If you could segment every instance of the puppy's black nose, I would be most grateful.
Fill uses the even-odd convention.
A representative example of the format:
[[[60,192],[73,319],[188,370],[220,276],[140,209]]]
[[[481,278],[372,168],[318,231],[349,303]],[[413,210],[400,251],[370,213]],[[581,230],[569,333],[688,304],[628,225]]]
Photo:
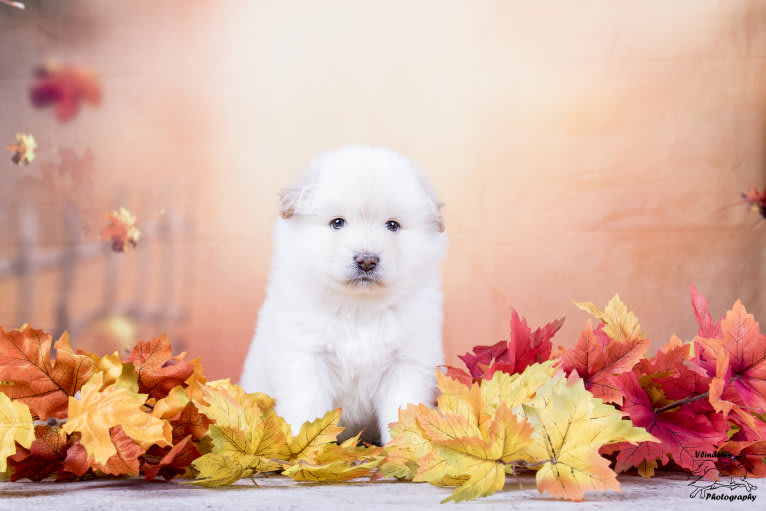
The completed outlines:
[[[355,256],[355,261],[359,269],[365,272],[370,272],[375,269],[380,259],[376,255],[369,253],[362,253]]]

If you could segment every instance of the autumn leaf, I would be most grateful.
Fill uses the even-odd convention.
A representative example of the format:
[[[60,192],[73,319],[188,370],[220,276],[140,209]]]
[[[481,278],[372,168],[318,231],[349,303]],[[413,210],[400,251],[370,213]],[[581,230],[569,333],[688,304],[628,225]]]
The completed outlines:
[[[204,400],[205,391],[204,388],[207,382],[207,380],[203,373],[202,365],[199,357],[198,357],[189,362],[193,368],[192,374],[185,380],[186,388],[186,393],[190,400]]]
[[[8,147],[8,150],[11,154],[11,161],[18,166],[26,165],[35,159],[35,154],[34,152],[37,147],[37,143],[34,137],[30,134],[16,133],[16,142],[11,143]]]
[[[74,396],[91,376],[93,363],[87,356],[77,355],[73,353],[69,344],[69,337],[66,331],[54,345],[56,355],[54,364],[50,356],[51,336],[47,333],[27,326],[21,330],[7,331],[0,326],[0,390],[11,398],[23,402],[28,405],[32,414],[44,420],[50,417],[65,418],[69,396]]]
[[[666,345],[657,351],[656,355],[650,359],[643,358],[638,362],[637,367],[642,374],[658,377],[679,375],[679,368],[684,366],[684,364],[690,361],[692,344],[682,342],[677,336],[673,335]]]
[[[128,362],[122,363],[118,354],[115,350],[111,355],[106,355],[102,357],[91,353],[82,352],[81,350],[77,350],[77,354],[87,356],[93,363],[93,372],[103,372],[103,384],[102,389],[112,385],[123,388],[135,393],[139,393],[138,380],[133,364]]]
[[[541,384],[555,371],[554,361],[529,366],[522,374],[511,375],[501,372],[495,372],[492,379],[469,387],[436,371],[438,385],[441,391],[435,411],[424,405],[409,405],[405,410],[399,409],[399,421],[390,427],[392,440],[387,446],[387,456],[380,468],[380,474],[440,485],[458,485],[458,490],[445,500],[460,501],[490,495],[503,486],[508,464],[522,461],[533,429],[511,412],[507,403],[527,398],[530,393],[530,382]]]
[[[719,470],[722,475],[745,477],[766,477],[766,440],[759,440],[757,441],[731,441],[721,444],[718,450],[718,456],[716,460]]]
[[[505,403],[511,410],[530,401],[536,394],[538,389],[553,377],[559,365],[558,361],[552,360],[539,364],[529,365],[521,374],[511,374],[500,372],[495,372],[492,379],[481,381],[480,392],[484,413],[490,415],[494,414],[500,404]]]
[[[129,437],[144,449],[153,444],[169,445],[171,441],[171,425],[142,411],[145,396],[133,393],[123,388],[111,386],[101,390],[103,382],[103,373],[97,373],[82,387],[80,398],[69,398],[68,422],[62,428],[68,433],[80,432],[81,442],[96,463],[105,464],[109,458],[117,453],[109,431],[112,426],[120,426]]]
[[[539,390],[531,404],[522,405],[525,416],[534,428],[533,443],[527,450],[531,462],[542,463],[536,475],[538,489],[541,493],[547,492],[555,497],[579,501],[586,491],[619,490],[616,474],[609,468],[609,461],[601,457],[597,451],[604,445],[620,442],[636,443],[658,441],[642,428],[633,426],[629,420],[623,420],[620,411],[596,398],[586,390],[581,380],[568,384],[563,381],[563,375],[551,380]]]
[[[126,209],[123,206],[117,211],[112,211],[107,216],[109,223],[101,229],[100,238],[104,240],[112,241],[112,252],[125,252],[128,246],[134,247],[137,245],[141,232],[135,227],[136,217]]]
[[[133,441],[123,430],[120,426],[114,426],[110,428],[110,437],[117,453],[110,457],[103,466],[97,466],[96,469],[100,470],[106,474],[118,476],[137,476],[139,472],[139,463],[138,456],[144,453],[144,449],[137,445]]]
[[[232,478],[248,477],[255,473],[277,470],[281,465],[274,460],[287,444],[285,433],[286,423],[271,410],[263,411],[258,405],[258,399],[247,394],[238,386],[230,386],[236,397],[231,396],[225,390],[208,387],[204,388],[205,395],[204,400],[193,400],[199,411],[216,423],[209,426],[208,435],[213,441],[212,453],[206,454],[194,461],[194,467],[201,472],[194,484],[209,486],[224,484]],[[229,463],[225,469],[221,468],[221,463]]]
[[[752,209],[757,212],[763,217],[766,218],[766,189],[759,191],[757,187],[752,187],[748,192],[740,194],[744,201],[751,205]]]
[[[127,361],[132,362],[138,375],[139,391],[157,399],[165,398],[172,388],[183,384],[185,380],[191,376],[194,371],[194,366],[183,360],[185,353],[172,357],[172,349],[166,335],[163,334],[150,341],[140,342],[133,349]]]
[[[708,477],[717,477],[717,471],[708,471],[706,459],[697,457],[697,452],[715,452],[717,444],[726,438],[725,432],[714,428],[712,423],[704,416],[685,408],[657,413],[655,405],[639,384],[636,375],[631,372],[612,377],[625,399],[621,410],[627,414],[635,425],[643,428],[661,442],[659,443],[643,441],[636,444],[617,444],[614,448],[620,451],[616,460],[615,471],[622,472],[645,462],[660,461],[662,465],[666,465],[671,457],[676,464],[693,473],[708,473]]]
[[[322,417],[310,422],[305,422],[301,427],[297,435],[286,439],[291,454],[290,459],[298,459],[305,458],[314,450],[326,444],[337,442],[337,435],[345,429],[337,426],[341,416],[341,409],[339,408],[328,412]]]
[[[196,446],[192,441],[191,434],[181,440],[164,454],[158,463],[144,463],[141,470],[145,475],[145,480],[150,481],[159,475],[166,480],[170,480],[186,472],[186,468],[190,466],[193,461],[200,457],[200,453]],[[154,445],[155,450],[160,448]]]
[[[251,476],[257,471],[250,467],[250,464],[256,461],[257,456],[239,456],[229,453],[225,454],[211,453],[201,456],[193,461],[192,465],[198,473],[197,477],[191,484],[209,487],[214,487],[234,484],[240,479]]]
[[[490,495],[502,488],[505,482],[506,464],[524,459],[531,444],[532,428],[525,420],[516,417],[502,401],[501,401],[487,430],[473,436],[454,436],[443,427],[453,422],[456,416],[446,416],[444,423],[439,423],[439,429],[433,429],[433,423],[424,425],[425,432],[433,439],[438,456],[430,455],[435,462],[442,458],[444,463],[422,464],[414,480],[425,480],[440,479],[446,476],[468,476],[453,494],[442,502],[451,500],[458,502]]]
[[[170,423],[172,427],[172,435],[173,443],[176,444],[183,438],[190,435],[195,440],[203,438],[207,433],[211,421],[206,415],[202,414],[192,402],[188,402],[178,415],[170,419]]]
[[[35,432],[33,424],[33,420],[29,409],[23,402],[17,401],[13,401],[5,394],[0,391],[0,473],[5,472],[7,468],[6,461],[8,457],[16,453],[16,441],[24,448],[29,448],[35,440]]]
[[[48,61],[36,70],[37,81],[30,88],[30,98],[35,107],[45,107],[49,105],[55,105],[55,113],[59,121],[65,122],[75,118],[83,101],[96,106],[100,105],[102,96],[101,87],[95,74],[88,70],[79,68],[53,61]]]
[[[47,478],[58,472],[57,480],[66,480],[81,476],[88,471],[90,467],[85,457],[80,455],[84,450],[75,437],[68,437],[59,427],[35,426],[34,431],[35,440],[30,446],[22,447],[8,461],[9,466],[13,467],[11,482],[26,478],[36,482]]]
[[[691,290],[691,300],[697,321],[699,325],[698,336],[705,338],[720,338],[724,335],[721,326],[721,319],[716,324],[713,320],[708,310],[706,298],[697,291],[696,287],[692,283]]]
[[[604,333],[610,338],[616,341],[621,342],[638,339],[643,337],[636,317],[633,313],[628,311],[626,306],[621,300],[618,294],[615,294],[613,298],[609,301],[603,312],[591,302],[575,302],[576,306],[600,319],[605,325],[603,329]]]
[[[563,324],[565,318],[560,318],[532,332],[524,318],[520,318],[517,312],[512,308],[509,341],[501,341],[491,346],[475,346],[472,353],[467,353],[458,357],[465,363],[470,372],[470,376],[475,379],[491,379],[496,371],[503,371],[511,374],[523,372],[527,366],[546,361],[550,356],[552,346],[550,340]],[[461,370],[448,366],[448,376],[468,383],[466,374]]]
[[[406,408],[399,408],[399,421],[389,425],[389,430],[392,440],[386,445],[387,451],[387,457],[381,465],[379,473],[387,477],[395,477],[401,479],[412,479],[418,471],[418,461],[424,456],[435,449],[432,442],[418,422],[417,417],[422,414],[428,414],[430,409],[425,404],[408,404]]]
[[[611,376],[630,371],[639,361],[645,353],[650,343],[649,339],[626,338],[622,341],[607,339],[608,343],[604,345],[603,339],[597,339],[592,330],[590,321],[588,321],[586,329],[582,331],[574,349],[570,350],[560,346],[562,365],[562,369],[568,374],[575,372],[584,380],[586,389],[592,392],[594,396],[608,403],[622,404],[622,397],[619,391],[610,380]]]
[[[375,460],[359,463],[352,463],[345,461],[338,461],[321,464],[313,464],[304,460],[299,460],[281,473],[298,481],[321,482],[342,482],[361,477],[368,476],[373,469],[379,464],[379,460]]]
[[[760,333],[759,325],[738,300],[727,314],[721,324],[723,334],[721,339],[696,338],[704,347],[703,358],[715,364],[715,375],[710,386],[710,402],[716,410],[724,412],[725,417],[732,408],[743,419],[748,421],[754,427],[754,419],[745,409],[751,409],[763,413],[766,408],[766,336]]]

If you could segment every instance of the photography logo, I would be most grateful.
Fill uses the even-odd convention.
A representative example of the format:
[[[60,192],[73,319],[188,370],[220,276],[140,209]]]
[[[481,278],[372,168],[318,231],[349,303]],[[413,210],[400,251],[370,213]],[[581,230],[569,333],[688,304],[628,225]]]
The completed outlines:
[[[758,488],[747,480],[747,473],[753,469],[752,464],[745,456],[736,456],[725,451],[717,452],[707,452],[699,451],[694,454],[699,461],[697,467],[689,476],[689,485],[695,489],[690,493],[690,498],[699,498],[705,500],[754,502],[757,496],[753,492]],[[720,475],[719,480],[714,482],[708,475],[721,466],[725,468],[727,473],[735,475]],[[715,467],[717,460],[719,467]]]

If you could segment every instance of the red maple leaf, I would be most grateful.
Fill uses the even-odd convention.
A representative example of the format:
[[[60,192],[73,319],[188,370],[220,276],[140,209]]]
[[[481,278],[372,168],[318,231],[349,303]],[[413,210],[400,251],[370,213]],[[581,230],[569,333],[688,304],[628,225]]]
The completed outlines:
[[[155,455],[162,453],[162,457],[158,463],[150,463],[146,459],[141,469],[145,476],[145,480],[150,481],[159,475],[168,481],[184,473],[191,463],[201,455],[195,444],[191,441],[192,437],[189,435],[176,444],[172,449],[164,448],[153,445],[148,454]]]
[[[25,478],[35,481],[39,481],[47,478],[58,472],[57,480],[69,480],[83,475],[89,469],[84,448],[75,437],[69,437],[58,428],[43,426],[35,426],[35,435],[36,439],[28,450],[18,445],[16,454],[8,458],[8,465],[14,468],[9,480],[14,481]]]
[[[672,458],[675,463],[689,471],[715,480],[718,474],[711,460],[699,453],[714,453],[718,443],[726,439],[725,430],[714,429],[711,422],[705,417],[699,416],[683,406],[675,411],[668,411],[657,414],[654,405],[639,384],[636,375],[631,371],[611,378],[624,397],[622,411],[629,416],[634,426],[643,427],[651,434],[660,440],[660,443],[652,442],[641,442],[636,445],[628,443],[617,443],[610,450],[619,450],[614,471],[619,473],[646,462],[658,460],[664,465]]]
[[[523,372],[526,367],[533,364],[543,362],[549,359],[552,347],[550,340],[563,324],[564,318],[557,319],[532,332],[524,318],[520,318],[517,312],[513,308],[510,326],[510,341],[502,341],[490,346],[474,346],[473,353],[467,353],[459,357],[467,366],[473,379],[491,379],[495,371],[503,371],[511,374]],[[469,375],[460,369],[447,366],[447,374],[451,377],[467,383]]]
[[[715,363],[715,375],[710,385],[710,401],[717,411],[722,411],[726,417],[731,410],[750,423],[755,421],[750,412],[764,413],[766,406],[766,336],[760,333],[759,325],[738,300],[727,314],[721,325],[723,336],[719,339],[696,338],[703,347],[702,357],[711,364]]]
[[[642,358],[637,364],[636,369],[642,374],[648,375],[665,376],[678,375],[678,367],[690,359],[691,350],[692,344],[684,344],[678,337],[673,336],[665,346],[657,351],[656,355],[650,359]]]
[[[696,290],[696,288],[692,283],[691,290],[691,299],[697,321],[699,325],[698,336],[705,338],[721,338],[723,334],[721,326],[721,319],[717,323],[713,322],[712,318],[708,310],[706,298]]]
[[[49,105],[55,105],[56,117],[63,122],[69,121],[77,115],[81,102],[86,102],[96,106],[100,105],[102,94],[101,88],[96,75],[91,71],[55,62],[48,62],[38,68],[36,72],[37,81],[33,84],[30,90],[30,99],[35,107],[45,107]]]
[[[717,462],[717,466],[722,474],[731,476],[750,477],[766,477],[766,463],[763,462],[766,457],[766,440],[760,440],[758,441],[730,441],[723,444],[719,447]]]
[[[650,341],[646,339],[629,339],[622,342],[610,339],[601,330],[603,323],[594,333],[589,320],[586,329],[582,331],[574,350],[569,350],[560,346],[562,364],[562,368],[568,375],[575,371],[584,382],[587,389],[592,392],[594,396],[606,402],[621,404],[623,400],[619,388],[611,381],[612,376],[631,371],[645,353]]]
[[[29,406],[32,414],[44,420],[50,417],[65,418],[69,397],[74,395],[92,375],[92,360],[86,356],[76,355],[71,351],[68,334],[64,333],[55,343],[55,364],[51,361],[50,349],[52,340],[50,334],[27,326],[22,330],[7,331],[0,325],[0,390],[13,399],[20,400]]]
[[[180,385],[186,386],[185,381],[194,371],[194,366],[183,360],[185,353],[172,357],[172,349],[166,335],[164,334],[150,341],[140,342],[135,346],[126,362],[132,362],[138,375],[139,391],[157,399],[165,398],[173,387]]]

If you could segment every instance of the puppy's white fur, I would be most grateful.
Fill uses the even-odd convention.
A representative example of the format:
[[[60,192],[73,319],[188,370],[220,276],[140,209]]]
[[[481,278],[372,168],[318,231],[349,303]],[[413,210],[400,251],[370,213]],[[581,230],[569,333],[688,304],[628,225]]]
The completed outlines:
[[[433,403],[436,396],[434,366],[443,363],[441,332],[443,316],[439,267],[447,243],[439,202],[417,167],[406,158],[383,148],[352,146],[318,156],[295,186],[282,192],[282,210],[274,231],[275,244],[270,279],[240,383],[246,390],[265,392],[277,400],[276,411],[287,420],[294,430],[307,420],[311,420],[336,407],[343,407],[342,422],[348,435],[365,428],[368,440],[389,441],[388,424],[398,420],[398,408],[409,403]],[[354,259],[360,253],[374,254],[380,259],[367,280]],[[346,221],[339,230],[329,225],[337,217]],[[393,219],[402,227],[393,233],[386,224]]]

